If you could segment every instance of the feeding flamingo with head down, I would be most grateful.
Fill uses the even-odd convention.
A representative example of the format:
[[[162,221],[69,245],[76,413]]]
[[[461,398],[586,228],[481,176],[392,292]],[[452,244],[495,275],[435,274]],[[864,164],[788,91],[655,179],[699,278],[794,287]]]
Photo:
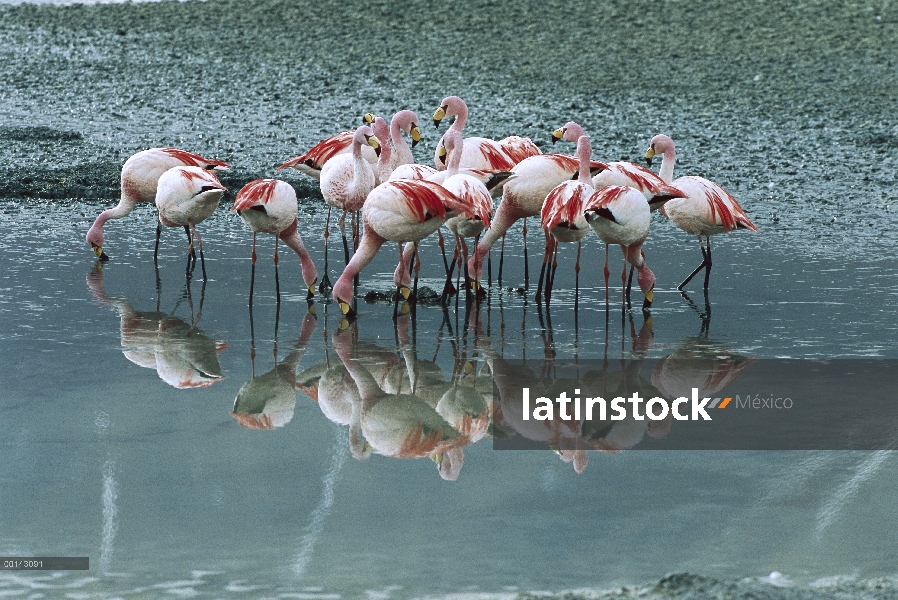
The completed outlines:
[[[280,297],[278,270],[278,239],[282,240],[299,256],[304,281],[308,290],[307,300],[314,296],[318,276],[316,268],[297,231],[297,203],[296,194],[292,186],[283,181],[272,179],[263,179],[249,182],[237,194],[232,210],[237,212],[253,233],[251,286],[249,301],[252,305],[254,277],[256,258],[256,233],[261,232],[275,235],[274,261],[276,280],[276,294],[279,303]]]
[[[157,187],[160,176],[169,169],[180,166],[192,166],[215,171],[229,170],[230,166],[226,163],[174,148],[153,148],[136,153],[125,162],[121,174],[121,196],[118,205],[101,213],[86,234],[86,240],[98,258],[105,261],[110,258],[103,251],[104,240],[103,227],[107,220],[124,218],[132,212],[137,202],[155,202]],[[159,239],[161,232],[161,226],[157,225],[154,263],[157,259]]]
[[[653,137],[645,156],[650,165],[653,157],[657,154],[663,154],[660,178],[682,192],[683,197],[667,202],[662,211],[677,227],[686,232],[697,236],[703,255],[703,260],[699,265],[676,289],[681,290],[700,270],[705,269],[704,289],[707,290],[712,263],[711,259],[710,236],[739,229],[745,229],[757,232],[758,228],[753,224],[735,198],[718,184],[697,176],[684,176],[672,181],[676,155],[674,143],[668,135],[660,134]],[[707,239],[707,248],[702,244],[702,235]]]
[[[446,189],[434,183],[421,180],[396,180],[381,184],[369,194],[362,210],[364,234],[358,249],[334,286],[332,295],[345,315],[353,314],[350,302],[353,297],[353,278],[371,262],[382,245],[387,241],[399,242],[402,257],[401,244],[407,242],[417,243],[437,230],[447,218],[459,214],[471,217],[479,216],[488,225],[491,204],[468,206]],[[402,270],[408,269],[404,258],[400,266]]]
[[[505,234],[509,227],[519,219],[540,214],[546,197],[555,187],[579,173],[579,160],[572,156],[560,154],[541,154],[524,159],[511,170],[514,176],[503,186],[502,200],[493,219],[489,230],[485,233],[468,262],[468,269],[471,280],[469,284],[475,292],[480,293],[480,280],[483,268],[483,259],[494,243]],[[605,163],[590,160],[590,174],[606,169]],[[526,241],[525,244],[525,279],[527,278],[526,257]]]
[[[583,203],[584,215],[592,228],[606,246],[604,273],[606,292],[606,307],[608,303],[608,284],[610,272],[608,266],[608,244],[621,245],[625,260],[622,275],[622,287],[626,288],[626,266],[628,262],[636,268],[638,285],[645,295],[643,310],[647,310],[652,305],[655,276],[647,265],[642,250],[642,246],[649,233],[649,228],[651,219],[649,206],[643,194],[634,188],[623,186],[608,186],[598,190]],[[629,297],[625,289],[625,299]]]
[[[159,178],[156,196],[156,203],[160,223],[168,227],[183,227],[189,240],[187,275],[192,273],[191,256],[195,267],[194,239],[199,250],[204,281],[206,276],[201,238],[196,229],[196,225],[206,219],[215,211],[222,196],[227,189],[221,184],[213,173],[198,167],[176,167],[168,170]]]

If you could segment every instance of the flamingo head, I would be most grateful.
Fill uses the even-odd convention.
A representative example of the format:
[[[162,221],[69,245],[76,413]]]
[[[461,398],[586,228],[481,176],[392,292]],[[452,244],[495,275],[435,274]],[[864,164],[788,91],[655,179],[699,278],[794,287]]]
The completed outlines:
[[[374,131],[371,126],[363,125],[357,129],[353,137],[353,142],[362,145],[366,144],[372,147],[378,157],[380,156],[381,146]]]
[[[457,96],[448,96],[442,100],[439,108],[434,112],[433,119],[434,126],[438,128],[443,118],[450,116],[458,115],[466,106],[463,100]]]
[[[392,121],[397,124],[400,128],[411,136],[412,140],[411,148],[413,148],[421,141],[421,132],[418,123],[419,119],[416,113],[410,110],[401,110],[394,115]]]
[[[669,150],[674,150],[674,143],[670,137],[664,134],[658,134],[653,137],[649,147],[646,151],[645,156],[648,165],[651,166],[653,157],[657,154],[663,154]]]
[[[95,222],[93,226],[87,231],[86,240],[93,250],[97,258],[102,261],[108,261],[109,257],[104,253],[103,248],[104,238],[102,229],[102,225]]]
[[[647,264],[643,262],[642,266],[637,268],[637,281],[641,290],[645,296],[645,300],[643,306],[643,310],[646,310],[651,307],[653,300],[653,289],[655,285],[656,279],[652,271],[648,268]]]
[[[366,113],[362,118],[362,123],[365,125],[371,125],[375,122],[376,118],[376,116],[372,113]]]
[[[577,142],[580,137],[585,135],[585,132],[580,125],[573,121],[570,121],[560,128],[556,129],[552,134],[552,143],[561,140],[572,142]]]

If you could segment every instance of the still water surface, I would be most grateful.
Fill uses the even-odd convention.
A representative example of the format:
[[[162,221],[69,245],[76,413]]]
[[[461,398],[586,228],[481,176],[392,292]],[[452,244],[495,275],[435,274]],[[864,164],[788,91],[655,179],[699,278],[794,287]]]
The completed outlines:
[[[27,597],[204,597],[399,598],[468,593],[509,594],[642,584],[679,570],[724,578],[763,577],[775,570],[800,583],[830,576],[894,576],[898,562],[894,486],[898,463],[889,452],[591,452],[583,474],[553,452],[495,452],[477,406],[440,401],[449,389],[490,390],[487,357],[607,359],[618,366],[689,350],[739,357],[898,357],[895,311],[898,295],[896,262],[868,253],[863,263],[819,240],[813,231],[762,226],[762,234],[715,239],[714,269],[707,302],[696,284],[685,299],[673,287],[701,260],[695,242],[659,219],[645,250],[659,282],[651,321],[613,301],[607,318],[599,273],[602,257],[595,239],[584,247],[579,310],[573,312],[573,247],[564,249],[550,311],[512,290],[496,291],[475,311],[426,305],[394,322],[391,304],[359,302],[359,319],[344,332],[336,305],[319,302],[310,316],[295,256],[281,253],[281,308],[276,305],[268,239],[261,238],[253,311],[248,310],[250,236],[240,220],[222,210],[202,225],[209,280],[184,281],[184,235],[164,231],[157,278],[151,255],[155,213],[147,206],[106,229],[109,264],[97,268],[82,238],[100,205],[26,202],[0,206],[0,343],[3,377],[0,393],[0,556],[90,556],[90,572],[0,574],[0,594]],[[410,393],[414,378],[416,403],[354,421],[351,397],[360,385],[342,365],[359,363],[381,390]],[[390,249],[363,273],[361,291],[389,289],[396,253]],[[512,235],[507,243],[503,286],[523,285],[521,236]],[[321,212],[307,207],[299,226],[320,268]],[[445,423],[443,446],[430,439],[408,448],[413,420]],[[439,252],[432,241],[422,246],[424,285],[441,289]],[[618,252],[612,252],[612,296],[619,299]],[[529,271],[538,274],[539,244],[531,237]],[[470,444],[452,444],[452,436],[466,426]],[[343,264],[334,246],[330,268]]]

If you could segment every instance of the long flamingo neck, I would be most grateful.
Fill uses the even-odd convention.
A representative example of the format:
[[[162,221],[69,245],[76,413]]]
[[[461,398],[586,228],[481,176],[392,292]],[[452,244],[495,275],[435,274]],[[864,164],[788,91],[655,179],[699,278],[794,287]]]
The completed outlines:
[[[377,167],[378,176],[381,183],[382,183],[388,180],[392,172],[391,162],[392,150],[389,144],[381,144],[381,152],[378,160]]]
[[[459,173],[463,150],[463,140],[460,135],[455,137],[452,151],[450,152],[449,161],[447,165],[447,177]]]
[[[370,372],[356,359],[352,350],[352,341],[348,339],[338,339],[348,337],[345,333],[333,337],[334,348],[344,366],[352,378],[356,385],[363,403],[368,404],[385,395]],[[361,416],[357,410],[357,406],[353,405],[353,421],[358,422]]]
[[[582,135],[578,138],[577,145],[577,156],[579,160],[578,180],[580,183],[591,184],[590,168],[591,148],[590,137]]]
[[[455,131],[461,132],[465,126],[468,114],[468,110],[466,105],[462,101],[459,105],[458,111],[456,115],[456,118],[451,127]]]
[[[663,153],[662,164],[660,169],[659,176],[665,183],[670,184],[673,179],[673,174],[676,157],[675,147],[671,144]]]
[[[380,248],[386,240],[369,227],[366,222],[364,226],[361,244],[335,284],[332,291],[332,296],[335,301],[351,302],[353,296],[353,281],[356,275],[373,260]]]
[[[353,147],[353,164],[354,168],[353,181],[353,189],[358,189],[363,186],[374,185],[373,174],[368,163],[363,157],[361,149],[361,142],[354,140]]]
[[[411,150],[404,138],[402,134],[402,130],[398,120],[394,118],[391,122],[390,129],[390,137],[394,148],[397,152],[407,150],[411,153]]]
[[[289,247],[296,253],[300,260],[303,275],[303,279],[307,286],[313,285],[317,280],[318,274],[315,266],[297,231],[297,221],[295,218],[293,223],[280,233],[278,237]]]

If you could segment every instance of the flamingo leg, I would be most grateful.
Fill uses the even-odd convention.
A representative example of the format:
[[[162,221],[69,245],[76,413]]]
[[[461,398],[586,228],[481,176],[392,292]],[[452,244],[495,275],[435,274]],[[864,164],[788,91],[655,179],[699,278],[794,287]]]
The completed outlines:
[[[527,241],[526,237],[527,229],[527,219],[528,218],[524,217],[523,222],[522,233],[523,243],[524,265],[524,286],[525,290],[529,289],[529,266],[528,262]]]
[[[330,235],[329,228],[329,222],[331,214],[331,208],[329,205],[328,208],[323,236],[324,240],[324,263],[323,276],[319,288],[322,295],[326,296],[327,292],[332,289],[332,285],[328,275],[328,240]]]
[[[345,223],[346,211],[344,210],[338,223],[341,231],[344,252],[345,264],[348,265],[349,259],[349,254],[348,241],[346,237],[345,227]]]
[[[157,223],[155,243],[154,254],[154,265],[158,264],[158,252],[161,235],[162,227],[161,222]]]
[[[447,260],[445,249],[445,239],[440,228],[438,231],[438,242],[443,258],[445,272],[447,277],[442,294],[443,297],[447,298],[451,295],[457,293],[457,289],[452,283],[452,274],[454,270],[455,263],[458,257],[457,244],[453,257],[451,267]]]
[[[415,241],[414,248],[414,253],[412,259],[414,270],[414,277],[412,295],[412,309],[414,312],[417,302],[417,293],[420,268],[420,259],[418,251],[418,243]]]
[[[710,262],[708,254],[706,252],[700,235],[698,238],[703,257],[703,261],[694,270],[682,283],[677,286],[677,289],[681,291],[684,286],[688,284],[695,275],[704,268],[706,268],[706,282],[710,272]]]
[[[581,242],[578,242],[578,246],[577,255],[575,266],[575,303],[574,308],[575,314],[578,310],[579,300],[579,278],[580,266],[581,246]]]
[[[275,270],[276,291],[277,303],[279,304],[281,300],[280,295],[279,280],[278,265],[279,261],[278,246],[278,241],[279,237],[275,236],[275,241],[274,254],[273,258]]]
[[[551,298],[551,294],[558,265],[557,261],[558,245],[559,247],[558,240],[553,238],[553,244],[552,259],[550,275],[548,278],[548,283],[546,287],[545,294],[546,303],[548,307]]]
[[[609,307],[609,284],[610,272],[608,263],[609,253],[609,245],[605,243],[605,254],[604,269],[603,271],[605,284],[606,298],[606,317]]]
[[[706,270],[704,284],[704,289],[707,293],[709,282],[709,278],[712,265],[711,251],[710,236],[706,236],[707,243],[706,266]]]
[[[186,277],[190,277],[192,272],[191,265],[192,257],[195,263],[195,253],[193,245],[193,240],[189,226],[185,224],[184,228],[188,239],[188,245],[186,273]]]
[[[353,253],[353,254],[357,251],[359,243],[360,235],[359,231],[360,211],[353,211],[352,216]],[[357,291],[360,281],[360,275],[358,272],[353,279],[353,288],[354,296],[357,295]]]
[[[631,264],[629,269],[629,273],[626,285],[626,289],[627,297],[630,297],[631,292],[632,282],[635,267]]]
[[[491,288],[492,279],[492,275],[491,252],[491,247],[487,254],[487,283]],[[467,261],[467,257],[465,260]],[[476,247],[476,241],[475,244]]]
[[[503,267],[504,261],[504,255],[505,235],[503,235],[501,244],[500,253],[499,265],[497,277],[497,284],[500,288],[502,284]]]
[[[249,299],[250,313],[252,316],[252,312],[251,308],[253,304],[254,284],[255,267],[257,258],[256,249],[256,232],[253,232],[253,237],[251,257],[251,275],[250,290]]]
[[[623,264],[621,277],[622,285],[622,299],[624,304],[628,303],[630,299],[626,285],[627,275],[627,259],[628,247],[622,245],[621,247],[623,252]]]
[[[546,243],[543,260],[542,262],[535,299],[537,302],[541,301],[543,287],[546,274],[546,266],[549,259],[551,240],[551,234],[546,230]]]
[[[463,237],[459,236],[459,240],[461,248],[462,261],[460,266],[463,267],[465,280],[468,280],[467,260],[468,256],[468,247]],[[470,302],[477,297],[472,298],[472,291],[469,286],[465,286],[466,290],[466,303]]]
[[[199,250],[201,266],[203,276],[203,280],[206,281],[207,277],[205,267],[203,250],[201,238],[194,224],[190,223],[191,229],[196,240],[197,246]],[[196,260],[194,256],[194,267]]]

